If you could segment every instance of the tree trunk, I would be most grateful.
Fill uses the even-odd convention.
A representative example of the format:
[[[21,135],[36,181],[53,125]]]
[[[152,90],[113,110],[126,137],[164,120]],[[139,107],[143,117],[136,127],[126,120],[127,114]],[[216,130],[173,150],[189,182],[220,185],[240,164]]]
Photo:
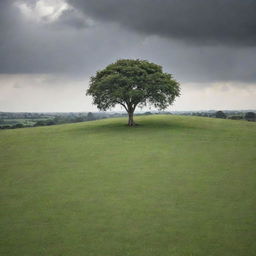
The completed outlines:
[[[134,126],[135,124],[133,118],[133,112],[128,112],[128,118],[129,116],[128,121],[128,126]]]

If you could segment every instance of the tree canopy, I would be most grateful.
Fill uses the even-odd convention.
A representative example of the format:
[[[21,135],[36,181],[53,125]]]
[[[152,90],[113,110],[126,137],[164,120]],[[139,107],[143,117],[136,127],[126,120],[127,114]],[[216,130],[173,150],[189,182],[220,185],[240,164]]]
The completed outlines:
[[[226,119],[227,116],[226,115],[223,111],[217,111],[215,115],[217,119],[218,118]]]
[[[148,105],[152,105],[156,108],[161,110],[166,108],[173,103],[176,97],[180,95],[180,87],[178,82],[173,78],[171,74],[164,73],[161,66],[144,60],[121,59],[112,64],[108,65],[105,69],[97,72],[96,75],[91,77],[89,89],[87,91],[87,95],[91,95],[93,98],[93,103],[101,110],[106,110],[113,107],[117,104],[119,104],[125,108],[129,116],[128,126],[134,126],[133,114],[137,106],[142,107]]]
[[[256,121],[256,114],[253,112],[247,112],[245,115],[245,119],[248,121]]]

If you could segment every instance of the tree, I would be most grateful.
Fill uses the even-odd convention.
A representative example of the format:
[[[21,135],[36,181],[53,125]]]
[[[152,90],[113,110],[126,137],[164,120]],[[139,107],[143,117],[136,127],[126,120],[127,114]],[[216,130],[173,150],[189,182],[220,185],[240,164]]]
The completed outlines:
[[[89,112],[87,115],[87,121],[91,121],[96,119],[95,118],[92,112]]]
[[[215,115],[217,119],[218,118],[226,119],[226,114],[222,111],[217,111]]]
[[[239,115],[233,115],[228,118],[234,120],[239,120],[243,119],[243,116]]]
[[[179,83],[175,80],[173,78],[171,74],[164,73],[161,66],[155,64],[144,60],[121,59],[112,64],[108,65],[105,69],[97,72],[96,75],[91,77],[89,89],[87,91],[87,95],[91,95],[93,98],[93,104],[97,105],[97,108],[101,110],[106,110],[118,104],[124,107],[128,114],[128,125],[131,126],[135,125],[133,118],[134,112],[137,106],[141,106],[152,105],[159,109],[164,109],[173,103],[176,97],[180,95]]]
[[[256,114],[253,112],[248,112],[246,113],[244,118],[246,119],[244,120],[251,121],[256,121]]]
[[[18,123],[14,125],[13,128],[23,128],[25,126],[21,123]]]

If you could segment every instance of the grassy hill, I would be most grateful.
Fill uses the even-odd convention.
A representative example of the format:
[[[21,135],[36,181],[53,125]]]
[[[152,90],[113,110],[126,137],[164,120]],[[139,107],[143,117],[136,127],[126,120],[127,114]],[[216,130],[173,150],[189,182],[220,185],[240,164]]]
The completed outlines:
[[[222,120],[194,117],[164,116],[148,116],[135,118],[140,125],[134,128],[125,127],[126,119],[111,119],[84,123],[54,126],[0,131],[0,255],[7,256],[51,256],[85,255],[90,256],[193,256],[238,256],[248,256],[255,255],[256,249],[256,124],[243,121]]]

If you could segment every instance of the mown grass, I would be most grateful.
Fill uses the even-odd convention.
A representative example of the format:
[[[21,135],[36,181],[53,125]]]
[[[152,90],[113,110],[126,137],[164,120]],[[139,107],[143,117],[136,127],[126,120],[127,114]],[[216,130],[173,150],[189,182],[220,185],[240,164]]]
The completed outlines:
[[[162,116],[148,116],[135,118],[140,125],[134,128],[125,127],[126,119],[116,119],[65,125],[0,131],[0,196],[0,255],[7,256],[53,255],[58,256],[80,255],[97,256],[168,256],[208,256],[213,255],[220,256],[246,256],[255,255],[256,249],[256,153],[256,124],[243,121],[222,120],[196,117]]]

